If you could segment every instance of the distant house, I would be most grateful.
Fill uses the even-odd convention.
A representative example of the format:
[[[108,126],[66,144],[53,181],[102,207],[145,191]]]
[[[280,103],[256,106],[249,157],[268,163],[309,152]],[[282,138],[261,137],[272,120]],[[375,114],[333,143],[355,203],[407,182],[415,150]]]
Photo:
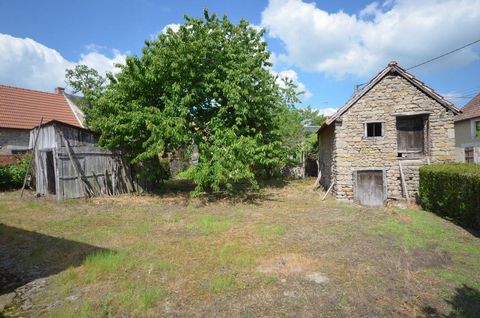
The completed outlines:
[[[72,100],[69,95],[65,94],[63,88],[56,88],[54,93],[49,93],[27,89],[8,86],[0,85],[0,162],[6,164],[15,159],[15,155],[24,153],[28,150],[29,142],[30,130],[39,124],[42,117],[44,123],[53,120],[57,120],[78,127],[83,127],[83,113]]]
[[[320,183],[326,188],[332,187],[333,195],[339,200],[354,200],[366,206],[381,206],[389,199],[416,198],[419,180],[419,166],[430,163],[453,161],[455,140],[454,120],[459,111],[456,107],[394,62],[390,63],[319,128],[318,132],[319,144],[319,160],[321,176]]]
[[[478,94],[461,109],[463,113],[458,115],[455,120],[455,145],[457,148],[457,158],[459,162],[476,163],[480,163],[480,94]]]

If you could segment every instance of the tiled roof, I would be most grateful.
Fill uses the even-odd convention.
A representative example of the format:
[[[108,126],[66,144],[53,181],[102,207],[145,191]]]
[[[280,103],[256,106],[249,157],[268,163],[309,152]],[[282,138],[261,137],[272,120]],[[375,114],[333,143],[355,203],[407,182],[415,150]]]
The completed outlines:
[[[479,93],[462,108],[462,114],[460,114],[455,118],[455,122],[473,118],[480,117],[480,93]]]
[[[0,127],[5,128],[31,129],[39,124],[42,117],[44,123],[53,120],[57,120],[72,125],[80,127],[82,126],[66,100],[63,94],[49,93],[27,89],[12,87],[10,86],[0,85]]]
[[[393,72],[401,76],[443,106],[448,110],[452,111],[455,114],[459,114],[461,111],[439,94],[401,67],[400,67],[396,61],[392,61],[381,71],[366,85],[357,93],[343,106],[334,114],[325,121],[319,129],[318,132],[323,131],[328,126],[343,115],[351,107],[371,89],[387,75]]]

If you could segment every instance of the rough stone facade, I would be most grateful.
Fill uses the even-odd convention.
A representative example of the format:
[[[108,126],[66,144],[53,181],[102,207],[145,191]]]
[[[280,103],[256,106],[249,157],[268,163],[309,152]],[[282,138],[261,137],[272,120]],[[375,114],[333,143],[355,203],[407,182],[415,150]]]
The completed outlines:
[[[17,149],[19,150],[28,148],[29,144],[30,131],[27,129],[18,129],[4,128],[0,128],[0,155],[11,155],[13,150]]]
[[[332,149],[331,155],[326,151],[320,154],[320,162],[328,161],[331,156],[331,163],[325,163],[322,172],[326,174],[323,185],[328,188],[330,181],[334,181],[333,194],[337,199],[346,200],[355,200],[354,171],[374,169],[383,171],[386,182],[386,190],[387,198],[406,198],[405,193],[403,193],[399,163],[402,165],[408,192],[409,198],[413,199],[417,196],[419,180],[418,171],[420,166],[429,163],[453,161],[455,155],[454,148],[455,141],[454,122],[454,114],[434,99],[426,94],[403,77],[397,74],[389,74],[384,77],[354,104],[338,119],[332,125],[332,132],[325,130],[319,133],[320,149],[326,145],[326,149]],[[424,136],[424,154],[409,159],[398,157],[397,140],[397,117],[399,113],[423,114],[425,119]],[[383,122],[383,137],[365,137],[365,122]]]
[[[320,184],[327,189],[330,185],[332,180],[334,167],[333,166],[334,162],[333,157],[335,144],[334,140],[334,136],[335,131],[333,126],[329,126],[319,137],[319,162],[321,174]]]

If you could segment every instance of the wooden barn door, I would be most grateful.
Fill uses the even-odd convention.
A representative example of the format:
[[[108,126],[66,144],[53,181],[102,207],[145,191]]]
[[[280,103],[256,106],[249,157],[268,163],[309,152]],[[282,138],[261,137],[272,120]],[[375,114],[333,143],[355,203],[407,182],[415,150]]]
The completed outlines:
[[[380,207],[384,205],[384,188],[383,171],[377,170],[372,171],[357,171],[356,190],[356,197],[360,204],[369,207]]]

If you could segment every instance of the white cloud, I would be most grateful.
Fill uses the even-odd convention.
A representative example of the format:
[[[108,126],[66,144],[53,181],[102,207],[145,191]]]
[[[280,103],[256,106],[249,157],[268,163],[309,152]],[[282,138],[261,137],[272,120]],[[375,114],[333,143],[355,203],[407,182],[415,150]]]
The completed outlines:
[[[379,7],[379,3],[377,2],[373,2],[369,4],[363,9],[359,12],[359,17],[362,18],[375,17],[381,14],[382,12],[380,8]]]
[[[277,78],[277,84],[282,87],[284,87],[284,79],[292,81],[297,87],[296,92],[299,93],[303,93],[300,97],[304,99],[308,99],[311,98],[312,94],[306,87],[303,83],[299,81],[297,72],[291,69],[287,69],[289,70],[284,70],[278,73],[272,70],[271,71],[275,76],[279,76]]]
[[[330,13],[317,7],[315,3],[307,3],[300,0],[270,0],[268,6],[262,13],[262,26],[266,27],[270,36],[281,40],[285,46],[286,54],[278,57],[283,61],[307,71],[317,71],[340,77],[347,75],[370,76],[384,66],[391,60],[397,60],[403,67],[408,67],[478,39],[480,27],[480,0],[426,0],[422,1],[410,0],[389,0],[380,4],[376,2],[371,3],[357,14],[350,15],[341,11]],[[450,55],[437,62],[426,67],[442,68],[465,64],[480,59],[479,53],[469,47],[455,54]]]
[[[105,74],[108,72],[115,72],[115,64],[124,64],[126,58],[126,54],[122,54],[119,50],[112,49],[113,56],[110,58],[98,52],[90,52],[86,54],[82,54],[80,60],[77,64],[84,64],[97,70],[101,74]]]
[[[443,97],[455,105],[455,106],[460,107],[468,100],[472,98],[470,98],[471,95],[464,96],[467,94],[463,94],[458,92],[447,92],[449,93],[444,93],[440,95],[443,96]]]
[[[57,86],[65,86],[64,78],[65,74],[65,69],[73,67],[78,64],[85,64],[96,69],[103,75],[108,71],[115,71],[114,63],[124,63],[126,55],[121,53],[117,50],[113,50],[111,58],[98,52],[94,47],[90,47],[90,52],[81,55],[79,61],[70,61],[66,59],[57,51],[29,38],[18,38],[5,34],[0,34],[0,83],[20,87],[49,91],[53,91],[53,88]]]
[[[161,31],[161,33],[167,33],[167,30],[170,29],[174,32],[177,33],[180,27],[180,24],[167,24]]]
[[[329,107],[331,108],[323,108],[319,109],[319,113],[325,116],[330,116],[334,114],[338,109],[339,108],[333,108]]]

